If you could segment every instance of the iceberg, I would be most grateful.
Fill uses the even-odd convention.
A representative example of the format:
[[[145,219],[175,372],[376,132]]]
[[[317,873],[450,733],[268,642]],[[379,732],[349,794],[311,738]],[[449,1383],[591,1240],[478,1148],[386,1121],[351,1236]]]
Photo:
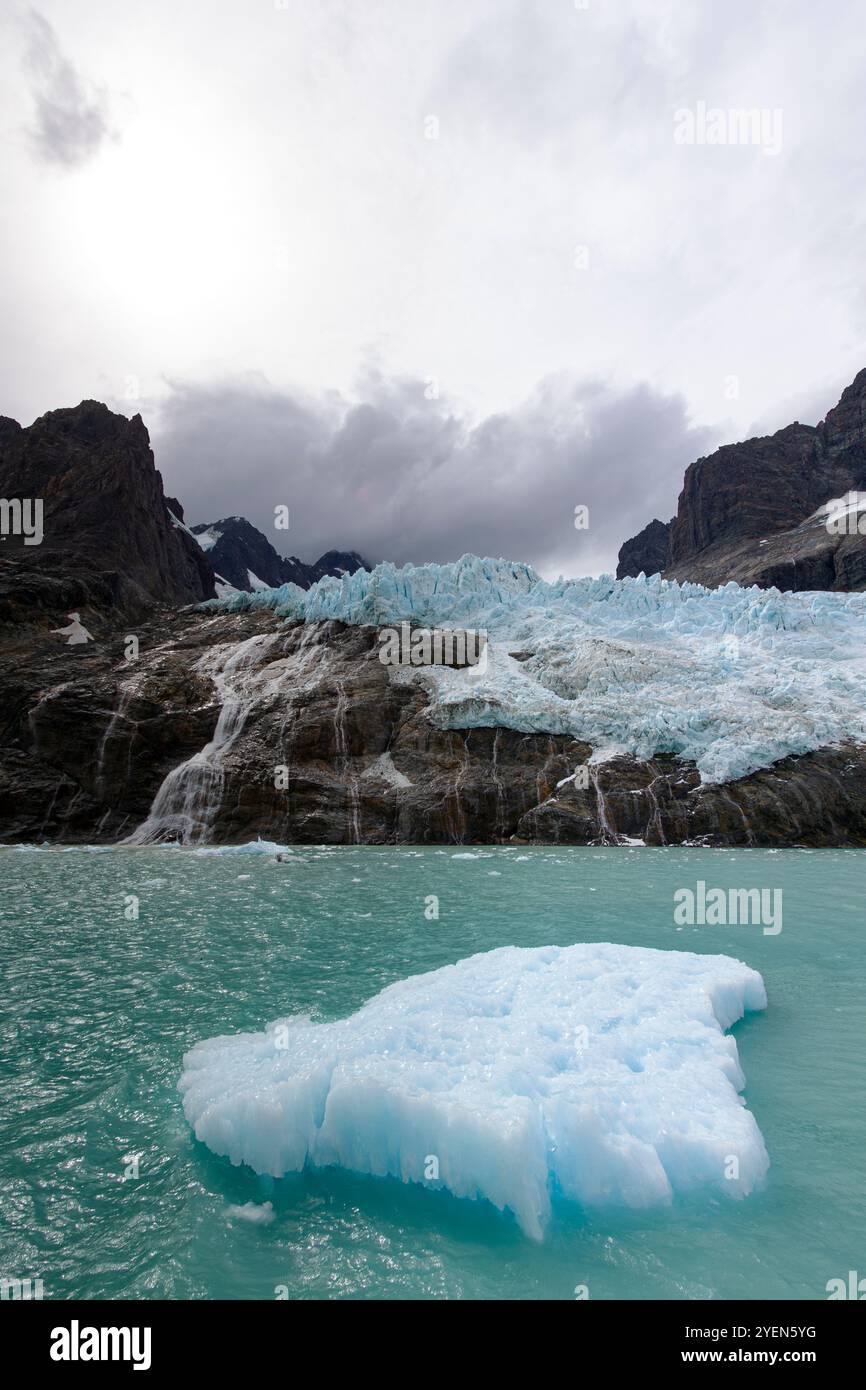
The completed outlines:
[[[739,1093],[745,1084],[735,1040],[725,1031],[746,1012],[767,1006],[763,980],[753,969],[730,957],[602,944],[499,949],[390,985],[347,1019],[317,1023],[304,1016],[277,1021],[263,1032],[211,1038],[187,1052],[178,1088],[195,1135],[216,1153],[274,1178],[309,1167],[330,1166],[444,1188],[459,1198],[482,1199],[512,1213],[527,1236],[542,1239],[554,1194],[583,1205],[650,1206],[699,1188],[744,1197],[762,1180],[770,1163],[757,1123]]]
[[[424,686],[430,721],[442,728],[505,727],[527,733],[565,734],[590,744],[596,761],[623,752],[644,759],[666,752],[694,761],[706,784],[737,779],[789,755],[866,738],[866,593],[784,592],[729,583],[718,589],[642,576],[617,581],[608,576],[546,582],[525,564],[467,556],[452,564],[396,567],[390,564],[319,581],[306,591],[293,584],[209,601],[205,608],[234,612],[268,609],[284,618],[394,627],[405,621],[428,627],[472,627],[488,637],[486,668],[392,667],[389,679]]]

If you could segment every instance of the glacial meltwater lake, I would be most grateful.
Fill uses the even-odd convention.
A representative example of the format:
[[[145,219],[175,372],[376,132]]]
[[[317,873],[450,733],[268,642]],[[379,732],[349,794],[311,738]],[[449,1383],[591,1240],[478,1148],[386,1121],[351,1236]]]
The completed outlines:
[[[830,1279],[866,1274],[866,857],[858,850],[455,847],[296,848],[285,865],[260,850],[4,848],[2,854],[2,1030],[0,1044],[0,1276],[43,1279],[44,1298],[360,1298],[570,1299],[585,1285],[591,1299],[823,1299]],[[326,1168],[272,1180],[216,1156],[192,1136],[177,1089],[184,1052],[201,1039],[248,1030],[293,1013],[321,1021],[346,1017],[388,984],[495,947],[602,942],[736,956],[762,973],[770,1003],[735,1026],[748,1103],[763,1135],[772,1165],[763,1187],[738,1202],[710,1189],[646,1210],[576,1207],[557,1198],[544,1242],[527,1239],[507,1212],[417,1185]],[[673,893],[700,881],[709,887],[782,889],[783,930],[766,935],[760,926],[676,926]],[[269,1203],[274,1217],[265,1223],[230,1214],[230,1208]],[[431,894],[439,898],[439,920],[424,915]]]

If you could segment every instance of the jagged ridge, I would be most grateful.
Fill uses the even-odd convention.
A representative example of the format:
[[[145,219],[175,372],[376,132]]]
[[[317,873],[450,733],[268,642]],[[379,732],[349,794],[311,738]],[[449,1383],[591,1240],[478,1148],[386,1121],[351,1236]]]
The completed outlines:
[[[667,524],[655,520],[621,546],[617,578],[662,572],[666,577],[715,585],[731,581],[797,591],[824,589],[847,591],[866,589],[866,535],[832,533],[815,515],[826,502],[866,487],[866,368],[860,372],[822,423],[814,427],[795,422],[772,435],[725,446],[687,467],[675,517]]]
[[[281,556],[263,533],[241,516],[232,516],[215,522],[201,523],[192,527],[191,531],[207,554],[218,576],[237,590],[249,592],[263,586],[276,587],[291,582],[305,589],[326,575],[336,576],[362,568],[369,568],[366,561],[356,552],[328,551],[313,564],[306,564],[297,558]]]

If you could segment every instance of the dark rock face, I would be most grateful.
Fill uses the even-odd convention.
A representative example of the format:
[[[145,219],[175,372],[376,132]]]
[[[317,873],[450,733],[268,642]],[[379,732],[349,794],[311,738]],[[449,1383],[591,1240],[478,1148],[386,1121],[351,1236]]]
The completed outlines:
[[[674,521],[664,523],[654,518],[638,535],[624,543],[619,552],[616,578],[635,577],[642,572],[648,576],[663,572],[667,567],[670,539],[670,530]]]
[[[202,523],[191,528],[194,534],[204,539],[209,532],[219,537],[206,553],[216,573],[239,590],[251,591],[255,586],[250,576],[271,587],[277,587],[290,581],[306,589],[323,576],[370,568],[356,552],[329,551],[313,565],[306,565],[295,557],[285,558],[279,554],[263,533],[242,517],[235,516],[211,523]]]
[[[829,458],[845,460],[863,478],[863,451],[866,446],[866,369],[863,369],[844,391],[837,406],[831,409],[818,429],[824,450]]]
[[[676,514],[670,528],[664,576],[713,586],[732,581],[788,590],[866,588],[866,535],[831,535],[822,521],[808,520],[825,502],[866,488],[866,368],[844,392],[839,403],[816,428],[795,423],[770,436],[726,446],[688,466]],[[638,573],[634,556],[642,560],[649,544],[661,546],[660,523],[654,522],[621,549],[618,577]]]
[[[866,845],[866,748],[831,749],[784,761],[730,785],[702,787],[694,766],[663,755],[642,763],[626,757],[588,768],[589,746],[569,738],[496,729],[444,730],[429,722],[421,688],[392,681],[378,657],[377,630],[331,622],[282,624],[270,614],[209,615],[187,612],[142,631],[139,659],[125,660],[122,639],[75,648],[23,640],[0,672],[0,839],[114,842],[147,823],[146,841],[172,837],[168,821],[147,820],[158,794],[170,811],[184,808],[211,843],[243,842],[257,837],[296,843],[616,843],[629,838],[652,844]],[[224,697],[216,687],[225,657],[245,643],[236,674],[245,707],[217,723]],[[184,769],[185,760],[223,739],[220,749]]]
[[[329,550],[319,557],[312,568],[321,572],[320,577],[327,575],[338,577],[344,573],[353,573],[359,569],[370,570],[370,565],[355,551],[344,552],[335,550]]]
[[[9,536],[4,543],[0,576],[0,623],[33,622],[41,612],[59,615],[72,607],[111,615],[113,620],[145,614],[156,604],[174,605],[196,602],[214,594],[211,565],[190,536],[172,523],[144,424],[139,415],[130,420],[91,400],[76,407],[49,412],[24,430],[13,421],[0,420],[0,495],[7,499],[42,499],[44,537],[40,545],[27,546],[21,537]]]
[[[250,571],[267,586],[277,587],[286,581],[283,575],[283,560],[264,535],[244,518],[235,516],[209,524],[200,524],[191,528],[194,534],[205,539],[210,532],[219,538],[206,552],[217,574],[237,588],[250,591],[253,586],[249,577]]]
[[[339,577],[346,573],[351,574],[359,569],[370,570],[372,566],[355,551],[345,552],[329,550],[311,565],[306,564],[295,557],[282,560],[284,578],[280,582],[293,582],[302,588],[307,588],[325,576]]]
[[[817,429],[794,424],[772,436],[723,447],[710,457],[698,460],[687,468],[678,509],[671,531],[670,564],[672,570],[720,540],[731,542],[792,528],[824,502],[844,489],[844,480],[821,455]]]
[[[822,519],[806,520],[799,526],[758,539],[726,540],[715,542],[681,565],[671,565],[665,572],[666,577],[689,580],[713,587],[732,580],[744,586],[756,585],[790,591],[827,590],[849,591],[866,589],[866,535],[832,535]]]

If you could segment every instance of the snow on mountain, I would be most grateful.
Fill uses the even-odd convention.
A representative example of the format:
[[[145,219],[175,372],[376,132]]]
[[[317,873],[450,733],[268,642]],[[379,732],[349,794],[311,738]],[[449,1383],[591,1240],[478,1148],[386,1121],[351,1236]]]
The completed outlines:
[[[812,592],[785,593],[730,583],[718,589],[642,576],[617,581],[608,576],[545,582],[527,565],[466,555],[454,564],[395,567],[389,563],[338,578],[324,578],[305,591],[293,584],[210,602],[232,612],[265,607],[287,618],[336,619],[355,625],[394,626],[405,620],[415,625],[478,628],[489,634],[487,668],[395,668],[391,679],[424,685],[429,699],[428,716],[441,727],[503,726],[521,731],[571,734],[594,745],[596,759],[625,751],[643,759],[664,751],[694,760],[705,782],[726,782],[791,755],[866,737],[866,593]]]
[[[360,567],[366,568],[366,561],[355,552],[328,551],[312,564],[306,564],[294,556],[281,556],[264,534],[243,517],[231,516],[212,523],[200,523],[192,528],[183,527],[208,554],[213,567],[234,591],[248,591],[293,583],[305,588],[327,575],[340,575],[353,572]],[[219,591],[220,597],[227,597],[226,593]],[[184,524],[174,518],[177,525]]]
[[[190,537],[196,544],[200,544],[200,539],[171,507],[166,506],[169,518],[173,527],[180,530]],[[208,547],[201,547],[205,549]]]
[[[332,1166],[444,1188],[461,1198],[483,1198],[513,1212],[525,1233],[539,1239],[550,1216],[550,1190],[585,1205],[647,1206],[670,1201],[672,1194],[705,1188],[733,1198],[746,1196],[763,1177],[770,1163],[758,1125],[738,1094],[745,1084],[735,1041],[724,1032],[747,1011],[767,1007],[761,975],[731,957],[594,944],[526,949],[506,946],[391,985],[345,1020],[318,1024],[300,1016],[270,1025],[266,1032],[219,1037],[200,1043],[186,1055],[179,1087],[194,1134],[217,1153],[275,1178],[311,1165]]]
[[[211,529],[207,529],[203,531],[195,534],[195,538],[203,550],[208,551],[214,547],[221,537],[221,532]]]

